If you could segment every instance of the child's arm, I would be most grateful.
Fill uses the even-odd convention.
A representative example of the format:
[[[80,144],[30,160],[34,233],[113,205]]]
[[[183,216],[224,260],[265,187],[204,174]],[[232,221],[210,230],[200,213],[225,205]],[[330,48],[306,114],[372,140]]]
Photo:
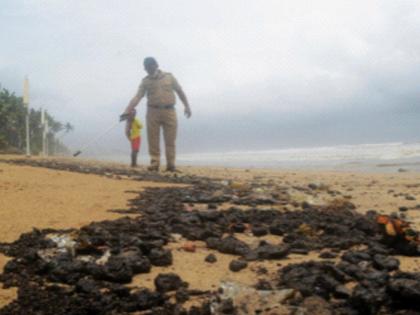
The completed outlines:
[[[129,139],[127,140],[131,140],[130,134],[131,130],[131,121],[129,120],[127,120],[126,125],[125,131],[126,137]]]

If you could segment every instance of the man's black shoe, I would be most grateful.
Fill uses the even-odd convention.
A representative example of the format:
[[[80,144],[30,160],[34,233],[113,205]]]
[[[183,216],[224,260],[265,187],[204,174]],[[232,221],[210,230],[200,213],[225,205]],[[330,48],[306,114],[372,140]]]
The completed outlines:
[[[150,165],[147,169],[148,171],[152,171],[155,172],[159,171],[159,166],[155,165]]]
[[[170,172],[179,173],[181,172],[173,166],[169,166],[166,168],[166,172]]]

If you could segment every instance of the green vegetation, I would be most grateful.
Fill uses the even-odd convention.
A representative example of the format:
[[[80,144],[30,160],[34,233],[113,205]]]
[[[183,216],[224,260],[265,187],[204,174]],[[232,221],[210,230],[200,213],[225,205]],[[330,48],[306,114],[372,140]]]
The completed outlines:
[[[26,141],[25,120],[26,116],[26,108],[23,104],[23,99],[3,88],[0,91],[0,152],[7,153],[25,153]],[[48,155],[63,154],[68,154],[69,150],[65,146],[59,139],[62,134],[69,132],[73,130],[73,126],[69,123],[64,124],[54,119],[50,114],[46,113],[45,119],[48,120],[49,129],[47,134],[48,144]],[[41,123],[41,110],[31,108],[29,114],[30,134],[31,154],[38,154],[42,152],[42,133],[43,129]]]

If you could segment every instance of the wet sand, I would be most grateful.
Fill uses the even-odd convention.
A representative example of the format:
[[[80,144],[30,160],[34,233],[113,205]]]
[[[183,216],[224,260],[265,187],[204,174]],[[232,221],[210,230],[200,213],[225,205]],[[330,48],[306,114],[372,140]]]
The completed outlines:
[[[300,170],[286,171],[263,169],[201,168],[187,167],[184,172],[205,176],[231,180],[240,182],[244,182],[259,178],[268,183],[271,181],[282,184],[289,187],[298,186],[306,186],[311,183],[326,186],[319,195],[320,200],[327,200],[332,198],[327,194],[329,190],[335,190],[341,192],[342,196],[354,203],[358,211],[363,213],[371,209],[375,209],[379,212],[387,213],[398,212],[400,206],[405,206],[410,208],[420,204],[420,173],[415,172],[389,173],[367,172],[325,171],[298,171]],[[409,209],[406,213],[412,220],[420,229],[420,210],[413,210]],[[407,200],[405,195],[409,195],[415,198],[414,200]]]
[[[129,179],[118,179],[95,175],[83,174],[25,166],[16,166],[2,162],[0,157],[0,209],[2,216],[0,224],[0,242],[11,242],[17,239],[21,233],[30,231],[33,227],[61,229],[70,228],[78,228],[91,222],[118,218],[122,215],[109,212],[110,209],[125,208],[132,194],[127,191],[140,191],[146,187],[164,186],[169,184],[133,181]],[[410,208],[405,213],[416,229],[420,229],[420,209],[410,209],[420,203],[420,173],[397,173],[393,174],[333,172],[253,170],[216,168],[197,168],[187,167],[181,169],[186,174],[193,174],[238,182],[242,184],[257,178],[262,181],[273,182],[289,187],[296,200],[301,202],[309,197],[293,187],[306,186],[311,183],[326,187],[310,200],[315,203],[327,202],[337,196],[332,196],[331,191],[340,191],[339,197],[347,199],[356,205],[356,210],[362,212],[372,209],[385,213],[398,212],[398,208],[403,206]],[[234,256],[213,252],[217,256],[218,262],[214,264],[205,263],[204,259],[211,251],[205,248],[204,244],[197,242],[197,249],[193,254],[180,249],[184,240],[167,245],[173,250],[174,264],[169,267],[153,267],[152,272],[136,276],[131,286],[140,286],[153,287],[153,279],[160,272],[174,272],[179,274],[181,278],[190,283],[190,287],[205,290],[209,289],[214,290],[222,280],[233,280],[248,284],[254,284],[257,280],[255,272],[260,267],[267,267],[268,273],[261,278],[271,277],[280,265],[318,258],[318,252],[307,255],[292,255],[288,258],[280,261],[254,262],[246,269],[238,273],[229,272],[228,264]],[[399,257],[401,262],[401,270],[420,271],[420,258]],[[0,290],[0,307],[10,302],[15,297],[16,289]],[[7,257],[0,255],[0,269],[7,261]]]

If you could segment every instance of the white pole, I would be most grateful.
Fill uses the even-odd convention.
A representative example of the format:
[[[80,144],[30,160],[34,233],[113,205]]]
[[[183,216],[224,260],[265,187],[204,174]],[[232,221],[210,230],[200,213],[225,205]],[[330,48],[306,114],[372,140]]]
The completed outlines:
[[[26,156],[29,157],[30,155],[30,141],[29,122],[29,81],[26,75],[24,82],[23,96],[23,100],[24,106],[25,106],[27,111],[26,116]]]
[[[49,127],[48,122],[48,121],[46,118],[45,121],[44,135],[45,141],[45,156],[48,156],[49,152],[49,147],[48,138],[47,136]]]
[[[42,135],[42,155],[45,157],[47,155],[46,150],[46,131],[45,114],[45,110],[43,109],[41,109],[41,117]]]
[[[26,115],[26,156],[29,157],[30,155],[30,142],[29,125],[29,108]]]

